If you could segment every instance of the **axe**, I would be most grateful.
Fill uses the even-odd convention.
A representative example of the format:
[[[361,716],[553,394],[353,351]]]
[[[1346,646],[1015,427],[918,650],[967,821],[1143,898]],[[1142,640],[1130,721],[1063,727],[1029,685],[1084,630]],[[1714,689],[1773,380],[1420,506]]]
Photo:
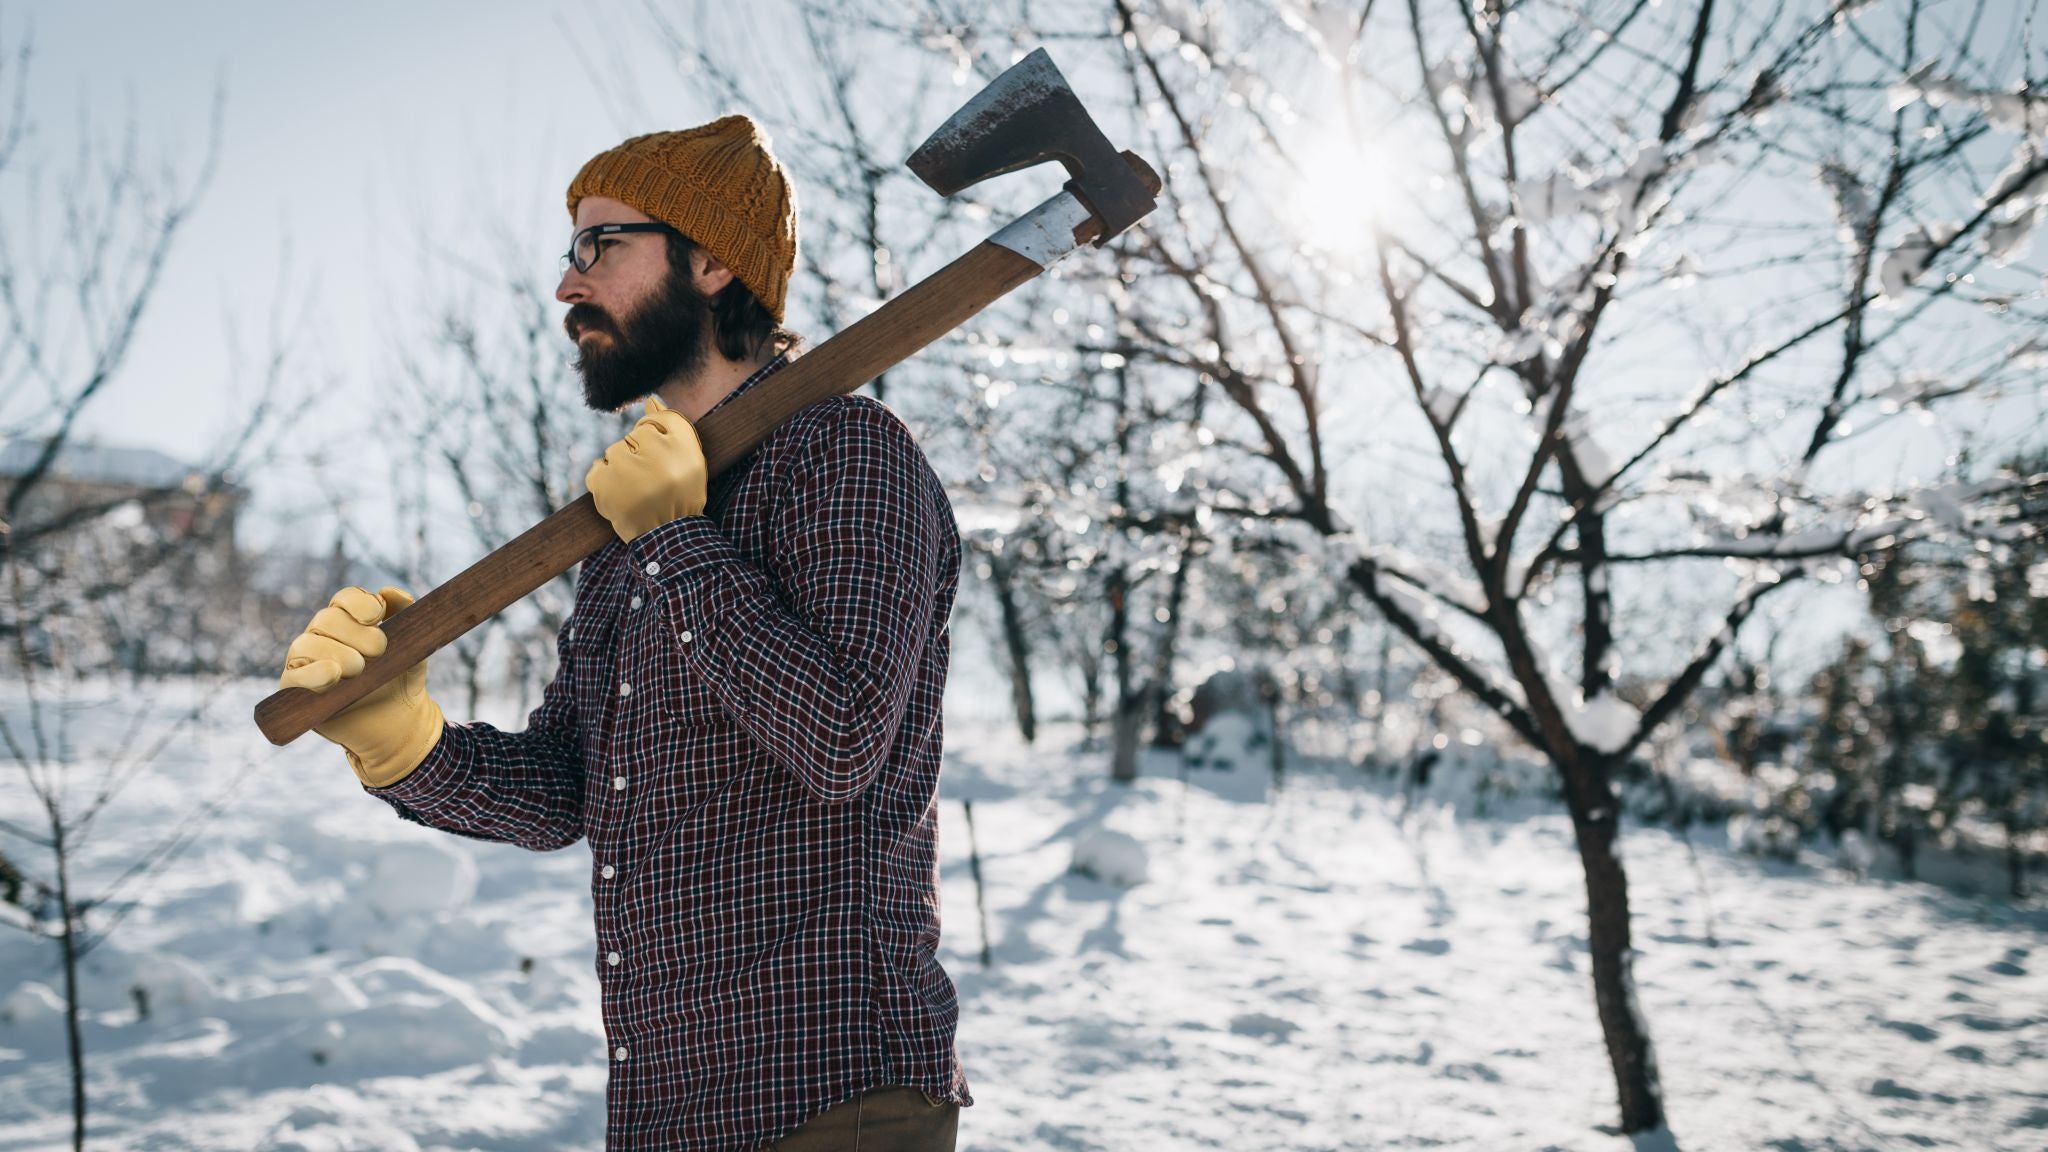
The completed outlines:
[[[908,168],[944,197],[991,177],[1057,159],[1071,176],[1061,191],[938,271],[818,346],[696,425],[712,476],[746,456],[786,419],[815,402],[851,392],[963,323],[1086,242],[1101,245],[1153,211],[1161,180],[1140,157],[1113,148],[1043,48],[1008,69],[945,122],[908,160]],[[256,723],[273,744],[285,745],[560,574],[617,537],[586,494],[504,545],[384,623],[388,650],[323,693],[293,687],[272,693],[255,707]]]

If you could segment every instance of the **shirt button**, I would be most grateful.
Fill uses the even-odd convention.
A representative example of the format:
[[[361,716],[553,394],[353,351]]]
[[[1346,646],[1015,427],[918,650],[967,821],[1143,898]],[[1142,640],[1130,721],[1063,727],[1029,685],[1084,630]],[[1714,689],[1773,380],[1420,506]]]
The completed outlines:
[[[620,1062],[624,1062],[628,1057],[628,1049],[624,1046],[620,1046],[615,1049],[614,1054],[615,1059]]]
[[[643,602],[641,596],[635,595],[630,599],[630,608],[637,609],[641,607]]]
[[[653,575],[657,574],[660,570],[659,562],[649,561],[645,567],[646,574]]]
[[[628,696],[631,692],[631,685],[626,682],[621,682],[618,693],[622,696]]]
[[[606,865],[601,868],[601,876],[606,879],[612,879],[615,875],[615,870],[613,866]]]
[[[679,640],[684,643],[690,643],[693,639],[693,633],[689,630],[682,630],[679,635]]]
[[[622,957],[620,953],[616,951],[612,951],[607,954],[606,960],[608,965],[615,967],[621,963]]]
[[[615,790],[624,790],[627,785],[627,779],[623,776],[615,776],[612,782]]]

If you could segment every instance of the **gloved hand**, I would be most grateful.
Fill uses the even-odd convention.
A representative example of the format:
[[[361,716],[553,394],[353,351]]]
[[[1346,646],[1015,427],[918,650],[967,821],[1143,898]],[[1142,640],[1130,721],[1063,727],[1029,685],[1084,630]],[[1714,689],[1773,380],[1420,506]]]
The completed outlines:
[[[365,783],[376,788],[393,784],[413,771],[435,747],[443,730],[443,713],[425,691],[427,664],[424,660],[314,728],[314,732],[342,746],[355,773]],[[383,655],[388,640],[378,625],[414,601],[409,592],[386,586],[377,596],[353,586],[339,591],[290,644],[280,686],[323,691],[365,669],[365,658]]]
[[[599,512],[610,522],[621,539],[629,542],[644,532],[681,517],[700,514],[705,506],[708,477],[707,463],[695,430],[687,419],[650,395],[645,414],[625,437],[612,444],[586,475],[586,485]]]

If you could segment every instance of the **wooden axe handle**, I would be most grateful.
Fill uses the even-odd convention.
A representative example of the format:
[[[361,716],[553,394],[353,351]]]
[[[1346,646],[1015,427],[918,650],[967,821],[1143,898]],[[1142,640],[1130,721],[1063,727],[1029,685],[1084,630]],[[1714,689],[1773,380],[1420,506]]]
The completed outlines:
[[[713,477],[748,454],[788,417],[818,401],[853,391],[958,326],[1043,270],[1043,265],[993,240],[986,241],[791,363],[769,379],[702,420],[696,427]],[[427,594],[383,625],[388,641],[385,654],[367,660],[365,670],[320,693],[300,688],[279,689],[255,708],[256,722],[271,743],[285,745],[562,573],[617,537],[587,493]],[[1101,227],[1090,213],[1063,251],[1092,240]],[[1156,191],[1158,179],[1141,159],[1124,155]],[[1064,192],[1030,215],[1034,217],[1073,194]]]

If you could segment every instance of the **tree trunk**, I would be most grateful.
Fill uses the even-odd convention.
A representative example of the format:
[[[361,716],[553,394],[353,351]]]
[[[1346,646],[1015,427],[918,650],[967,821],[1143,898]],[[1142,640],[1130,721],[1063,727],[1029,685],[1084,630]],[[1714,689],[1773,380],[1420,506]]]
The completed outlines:
[[[1174,665],[1189,574],[1193,561],[1193,539],[1184,537],[1170,582],[1166,605],[1168,615],[1161,629],[1155,654],[1152,676],[1146,691],[1153,714],[1153,746],[1158,747],[1177,746],[1182,740],[1179,718],[1170,711]]]
[[[1567,778],[1567,791],[1585,878],[1588,901],[1589,947],[1597,1011],[1617,1085],[1623,1132],[1633,1133],[1660,1127],[1664,1121],[1661,1086],[1647,1025],[1635,993],[1630,916],[1626,874],[1618,851],[1619,819],[1608,766],[1589,750],[1579,749],[1577,765],[1560,765]]]
[[[990,559],[991,580],[999,610],[1002,635],[1009,666],[1014,711],[1022,738],[1028,745],[1035,740],[1036,722],[1031,677],[1029,644],[1013,583],[1013,567],[1002,554],[991,554]]]
[[[1111,616],[1107,646],[1112,654],[1116,692],[1114,728],[1112,738],[1112,780],[1129,784],[1137,778],[1138,727],[1142,712],[1141,694],[1135,689],[1128,612],[1128,587],[1126,571],[1120,567],[1111,574],[1108,592]]]
[[[1276,790],[1284,785],[1286,742],[1282,731],[1281,699],[1278,685],[1269,681],[1266,703],[1269,728],[1271,732],[1270,761],[1271,783]]]
[[[1376,671],[1376,698],[1373,718],[1376,723],[1383,725],[1389,703],[1392,647],[1394,628],[1389,624],[1383,623],[1381,627],[1381,640]]]
[[[22,904],[22,893],[25,883],[25,878],[21,872],[13,866],[4,853],[0,853],[0,901],[18,906]]]
[[[1112,736],[1112,780],[1126,785],[1137,778],[1137,723],[1141,709],[1140,692],[1134,687],[1132,631],[1129,620],[1129,596],[1131,584],[1128,565],[1119,564],[1109,576],[1107,595],[1111,611],[1107,648],[1112,653],[1116,691],[1114,728]],[[1129,451],[1132,428],[1128,360],[1120,355],[1115,373],[1118,407],[1116,437],[1115,516],[1124,517],[1130,515]]]
[[[1100,728],[1103,718],[1103,693],[1100,666],[1101,645],[1093,636],[1087,636],[1084,640],[1087,650],[1077,654],[1078,672],[1081,680],[1084,732],[1084,747],[1091,750],[1099,746]]]
[[[2009,883],[2009,894],[2015,901],[2026,897],[2025,858],[2022,849],[2017,816],[2009,812],[2005,825],[2005,852]]]
[[[75,1152],[83,1152],[85,1140],[86,1102],[82,1039],[79,1020],[78,954],[77,945],[78,911],[73,904],[69,887],[69,864],[62,820],[52,818],[53,844],[58,892],[58,903],[63,929],[60,939],[65,982],[66,1021],[73,1103],[74,1129],[73,1145]]]
[[[969,851],[971,875],[975,885],[977,910],[981,941],[980,964],[984,970],[992,965],[992,951],[987,922],[984,885],[970,798],[962,800]]]

